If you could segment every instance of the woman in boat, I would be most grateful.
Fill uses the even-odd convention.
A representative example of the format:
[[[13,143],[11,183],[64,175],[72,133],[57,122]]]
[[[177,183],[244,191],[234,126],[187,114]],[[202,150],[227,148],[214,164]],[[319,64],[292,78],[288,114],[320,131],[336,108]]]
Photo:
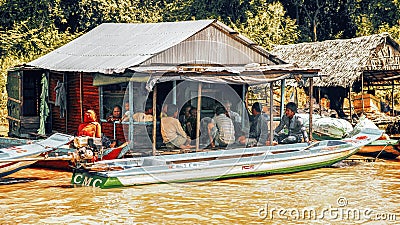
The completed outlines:
[[[281,144],[299,143],[303,141],[306,142],[310,142],[307,134],[306,129],[300,116],[296,115],[297,111],[297,106],[294,102],[289,102],[286,106],[285,113],[282,117],[280,122],[278,126],[274,132],[274,140]],[[288,130],[288,133],[279,133],[285,126]]]
[[[92,110],[87,110],[84,115],[84,122],[79,125],[77,135],[80,136],[87,136],[92,137],[101,138],[101,125],[97,122],[97,118],[96,113]]]
[[[106,118],[107,122],[111,122],[120,121],[122,117],[121,114],[122,116],[122,110],[121,106],[117,105],[116,104],[113,108],[113,111],[111,115]]]

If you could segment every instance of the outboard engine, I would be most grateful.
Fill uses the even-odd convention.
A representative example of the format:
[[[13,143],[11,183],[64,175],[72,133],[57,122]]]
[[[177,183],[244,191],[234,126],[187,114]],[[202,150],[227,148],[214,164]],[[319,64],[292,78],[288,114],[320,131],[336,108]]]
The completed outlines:
[[[92,163],[98,160],[99,156],[101,156],[103,151],[101,138],[87,137],[76,137],[74,140],[74,146],[76,149],[76,151],[72,153],[72,158],[71,162],[72,162],[74,168],[79,168],[84,164]]]

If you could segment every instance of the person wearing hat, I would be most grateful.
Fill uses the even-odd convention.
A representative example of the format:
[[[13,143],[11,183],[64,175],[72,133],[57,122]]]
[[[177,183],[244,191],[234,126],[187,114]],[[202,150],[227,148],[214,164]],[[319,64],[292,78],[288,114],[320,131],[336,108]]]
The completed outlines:
[[[294,102],[290,102],[286,104],[285,114],[282,118],[279,124],[276,128],[274,132],[274,138],[279,144],[283,144],[298,143],[303,141],[306,142],[310,142],[307,134],[306,129],[300,116],[296,115],[297,111],[297,106]],[[288,133],[280,133],[283,129],[287,127]]]

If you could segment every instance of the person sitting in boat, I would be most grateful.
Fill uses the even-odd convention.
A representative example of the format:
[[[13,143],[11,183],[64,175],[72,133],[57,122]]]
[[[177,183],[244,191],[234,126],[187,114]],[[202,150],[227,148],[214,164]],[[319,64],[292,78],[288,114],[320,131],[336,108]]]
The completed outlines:
[[[84,115],[84,122],[79,125],[78,129],[77,136],[85,136],[89,137],[100,138],[103,147],[108,148],[112,147],[111,148],[115,147],[118,143],[118,141],[116,140],[110,140],[108,137],[101,133],[102,131],[100,123],[97,122],[97,118],[96,113],[92,110],[87,110]]]
[[[217,145],[221,147],[225,147],[231,144],[235,143],[235,130],[234,125],[232,119],[228,117],[228,112],[225,107],[221,106],[218,106],[215,111],[216,116],[213,119],[214,123],[209,123],[211,124],[209,130],[211,132],[212,132],[211,136],[213,136],[213,142],[211,142],[211,147],[215,147],[215,145]]]
[[[97,118],[96,113],[92,110],[87,110],[84,115],[84,122],[79,125],[77,135],[80,136],[87,136],[92,137],[101,138],[101,125],[97,122]]]
[[[224,102],[224,106],[226,110],[228,113],[229,118],[234,122],[232,123],[236,123],[240,124],[241,122],[241,116],[236,112],[231,110],[232,103],[228,100]]]
[[[160,115],[160,119],[166,117],[168,117],[167,112],[168,106],[169,105],[165,103],[162,107],[162,109]]]
[[[187,105],[183,107],[183,114],[179,116],[179,120],[181,124],[182,124],[185,131],[186,131],[186,124],[189,117],[191,116],[190,111],[192,107],[189,105]]]
[[[274,140],[281,144],[299,143],[303,141],[306,142],[310,142],[307,134],[306,129],[300,116],[296,115],[297,111],[297,106],[294,102],[290,102],[286,104],[285,115],[283,115],[279,124],[276,128],[274,132]],[[287,128],[288,133],[279,133],[283,128]]]
[[[176,105],[174,104],[170,104],[169,106],[168,104],[167,115],[169,117],[165,117],[161,119],[161,132],[163,140],[167,147],[172,148],[183,148],[181,149],[189,148],[193,148],[190,144],[191,140],[190,138],[183,129],[181,124],[177,118],[178,114],[178,110]]]
[[[267,117],[262,115],[262,108],[261,103],[257,102],[255,102],[252,106],[251,113],[252,111],[253,118],[250,122],[250,128],[249,133],[247,138],[244,136],[240,136],[238,139],[239,143],[244,144],[248,146],[252,146],[256,145],[259,146],[266,145],[270,145],[270,143],[268,139],[268,124]]]
[[[113,111],[111,115],[110,115],[106,118],[107,122],[111,122],[120,121],[122,117],[121,114],[122,116],[122,110],[121,106],[117,105],[116,104],[113,108]]]
[[[190,115],[186,120],[186,125],[182,126],[186,128],[186,130],[184,129],[185,130],[187,135],[192,139],[194,139],[196,138],[197,120],[197,109],[196,107],[192,107],[190,110]]]
[[[129,105],[129,101],[126,101],[124,105],[124,108],[125,112],[121,118],[122,123],[123,122],[126,122],[130,120],[130,114]]]

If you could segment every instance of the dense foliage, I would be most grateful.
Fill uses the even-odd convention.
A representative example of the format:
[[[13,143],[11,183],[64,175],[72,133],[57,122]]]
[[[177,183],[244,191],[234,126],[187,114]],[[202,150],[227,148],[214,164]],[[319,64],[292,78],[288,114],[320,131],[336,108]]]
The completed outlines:
[[[1,68],[0,87],[2,94],[0,101],[0,124],[6,122],[2,115],[6,115],[6,99],[5,88],[6,72],[10,67],[30,61],[66,43],[102,23],[107,22],[123,23],[130,22],[153,22],[210,19],[217,19],[234,28],[268,49],[274,44],[286,44],[307,41],[319,41],[337,38],[348,38],[382,32],[390,32],[395,39],[400,39],[400,1],[396,0],[284,0],[277,1],[261,0],[96,0],[43,0],[39,1],[25,0],[0,0],[0,58]]]

